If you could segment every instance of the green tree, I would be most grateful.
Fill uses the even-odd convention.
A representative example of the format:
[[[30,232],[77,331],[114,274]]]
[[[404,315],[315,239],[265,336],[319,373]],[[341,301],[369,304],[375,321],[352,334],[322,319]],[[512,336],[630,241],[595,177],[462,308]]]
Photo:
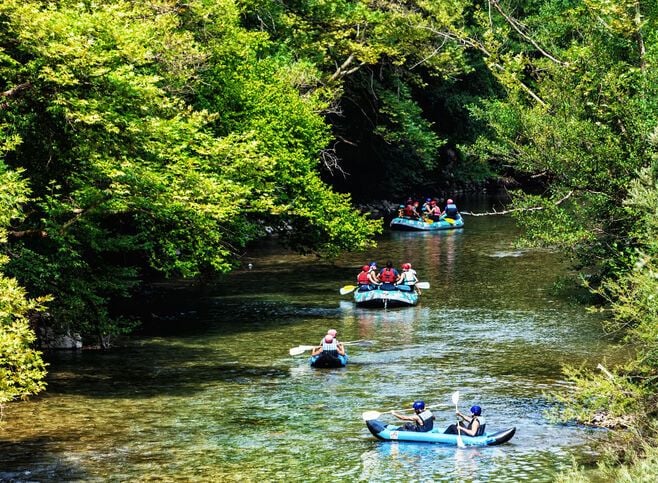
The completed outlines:
[[[0,273],[0,420],[1,422],[3,403],[36,394],[45,388],[45,366],[40,353],[32,348],[35,336],[29,325],[29,317],[43,308],[42,304],[46,299],[28,299],[25,290],[18,285],[17,281]],[[7,256],[1,253],[6,248],[7,236],[6,228],[13,220],[22,216],[21,206],[28,198],[28,189],[24,178],[17,172],[8,171],[4,165],[0,163],[0,269],[7,261]],[[8,149],[7,143],[0,149]],[[0,131],[5,127],[0,126]]]
[[[107,336],[132,330],[134,323],[114,314],[112,306],[132,293],[151,270],[169,276],[193,277],[203,273],[227,272],[238,263],[245,244],[265,235],[268,225],[285,234],[291,245],[309,252],[329,253],[368,246],[381,226],[352,210],[347,195],[337,195],[319,179],[318,166],[321,154],[329,141],[329,129],[319,113],[324,102],[318,95],[305,95],[301,82],[314,68],[277,51],[265,34],[245,31],[239,24],[239,12],[233,1],[203,2],[105,2],[89,7],[86,3],[62,1],[45,7],[42,2],[8,1],[0,5],[3,21],[0,31],[0,80],[6,87],[0,118],[3,139],[12,143],[3,158],[11,169],[23,169],[32,193],[24,208],[25,217],[12,223],[9,241],[11,258],[4,272],[17,278],[33,296],[53,294],[50,323],[60,331],[81,333],[104,344]]]

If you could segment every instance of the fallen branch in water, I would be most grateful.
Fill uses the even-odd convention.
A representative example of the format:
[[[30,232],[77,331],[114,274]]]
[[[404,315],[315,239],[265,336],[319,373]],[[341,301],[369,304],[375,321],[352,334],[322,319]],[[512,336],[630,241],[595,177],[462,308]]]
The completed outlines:
[[[492,212],[476,213],[464,211],[460,211],[460,214],[464,215],[475,216],[482,216],[503,215],[508,214],[513,212],[524,211],[538,211],[546,208],[542,206],[536,206],[538,207],[520,208],[515,208],[506,210],[498,211],[494,208]],[[569,193],[555,203],[556,206],[559,205],[573,195],[573,191],[570,191]]]

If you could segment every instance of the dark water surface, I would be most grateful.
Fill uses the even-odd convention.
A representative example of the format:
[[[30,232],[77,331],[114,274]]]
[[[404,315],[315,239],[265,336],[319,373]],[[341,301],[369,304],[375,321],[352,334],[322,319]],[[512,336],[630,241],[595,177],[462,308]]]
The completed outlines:
[[[138,339],[129,347],[107,352],[62,353],[51,356],[47,394],[5,408],[5,425],[0,431],[0,480],[32,481],[551,481],[558,472],[570,466],[573,458],[588,459],[597,431],[549,423],[541,413],[548,407],[544,395],[566,385],[560,369],[564,363],[594,365],[613,350],[602,335],[598,320],[553,287],[567,274],[562,255],[542,250],[516,250],[513,245],[517,232],[511,219],[500,217],[467,217],[464,230],[434,233],[384,233],[377,248],[368,253],[345,255],[332,264],[266,247],[249,254],[253,269],[234,272],[210,296],[169,301],[181,314],[166,335]],[[450,395],[459,389],[463,413],[474,403],[482,406],[491,431],[514,425],[518,431],[510,443],[496,447],[462,449],[430,444],[380,442],[370,435],[361,419],[362,411],[406,408],[417,398],[432,404],[440,425],[447,425],[455,417]],[[380,264],[411,262],[421,278],[431,283],[417,307],[385,310],[354,308],[350,295],[341,297],[337,289],[354,281],[360,266],[375,259]],[[329,327],[338,329],[341,340],[369,340],[371,346],[349,346],[350,364],[342,370],[313,370],[308,365],[308,354],[291,358],[287,351],[296,345],[317,343]],[[487,209],[488,202],[481,200],[461,207],[475,211]]]

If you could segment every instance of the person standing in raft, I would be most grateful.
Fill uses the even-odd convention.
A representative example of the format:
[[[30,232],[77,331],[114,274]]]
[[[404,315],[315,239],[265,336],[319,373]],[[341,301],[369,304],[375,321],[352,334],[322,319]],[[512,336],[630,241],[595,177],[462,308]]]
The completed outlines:
[[[401,420],[409,421],[401,427],[397,428],[398,431],[406,431],[427,432],[432,430],[435,418],[431,411],[425,408],[425,403],[421,399],[413,403],[414,414],[410,416],[400,414],[394,411],[391,413],[396,417]]]
[[[399,275],[397,271],[393,266],[392,261],[387,261],[386,265],[381,271],[379,275],[379,280],[381,280],[382,284],[380,288],[382,290],[396,290],[395,282],[397,282]]]
[[[456,412],[457,417],[461,419],[459,422],[459,433],[470,436],[480,436],[484,434],[486,422],[485,418],[481,415],[482,411],[480,406],[475,405],[470,408],[471,416],[463,415],[458,409]],[[458,434],[457,426],[453,424],[446,429],[444,433],[449,434]]]
[[[338,355],[346,356],[345,350],[343,344],[339,342],[331,335],[327,334],[323,339],[322,344],[312,350],[311,356],[315,356],[320,354],[324,354],[331,357],[338,357]]]

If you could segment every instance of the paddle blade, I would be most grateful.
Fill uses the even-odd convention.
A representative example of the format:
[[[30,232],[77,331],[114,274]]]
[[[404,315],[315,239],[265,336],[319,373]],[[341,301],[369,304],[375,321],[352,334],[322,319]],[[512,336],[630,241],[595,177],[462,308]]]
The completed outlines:
[[[418,288],[423,289],[429,289],[430,287],[430,283],[428,282],[417,282],[416,285]]]
[[[465,448],[466,446],[463,441],[461,436],[462,435],[458,433],[457,442],[457,446],[460,448]]]
[[[300,345],[289,350],[289,354],[293,356],[295,355],[299,355],[314,348],[314,346]]]
[[[354,291],[357,287],[353,285],[347,285],[339,289],[340,294],[343,295],[348,294]]]
[[[362,413],[362,418],[364,421],[368,421],[376,419],[380,417],[381,413],[377,411],[367,411]]]
[[[458,405],[459,401],[459,391],[455,391],[452,395],[452,403],[456,406]]]

